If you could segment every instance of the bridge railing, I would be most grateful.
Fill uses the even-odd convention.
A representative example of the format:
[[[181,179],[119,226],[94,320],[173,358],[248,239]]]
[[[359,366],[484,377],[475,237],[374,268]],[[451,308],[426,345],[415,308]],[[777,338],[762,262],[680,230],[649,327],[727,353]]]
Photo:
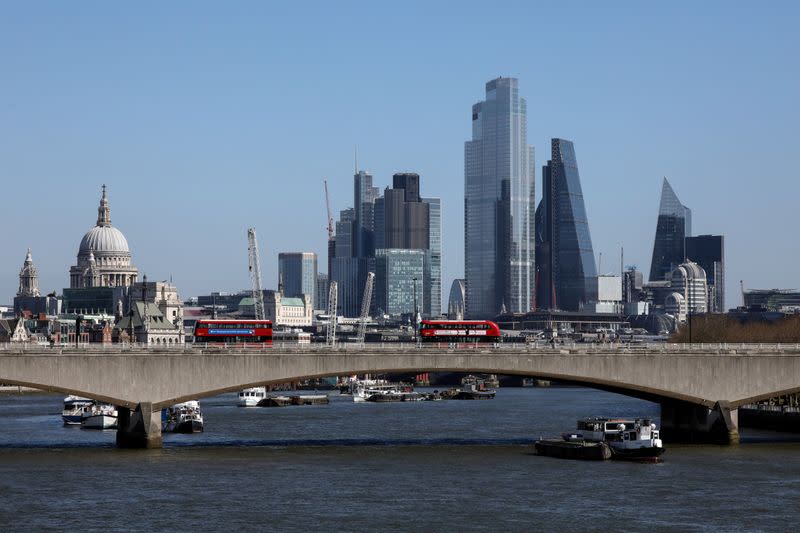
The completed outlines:
[[[342,352],[365,353],[391,353],[419,351],[424,352],[459,351],[468,352],[472,351],[506,353],[612,354],[628,353],[633,354],[654,354],[715,353],[724,354],[767,353],[800,353],[800,344],[758,343],[722,344],[696,343],[601,343],[551,342],[539,340],[534,342],[522,343],[407,343],[398,342],[357,344],[341,342],[332,347],[322,343],[302,344],[295,342],[274,342],[268,345],[249,346],[241,344],[231,345],[197,343],[167,346],[163,345],[121,343],[115,344],[90,343],[75,345],[41,345],[34,343],[0,343],[0,354],[41,353],[64,354],[85,353],[104,354],[141,352],[159,354],[201,353],[205,354],[224,353],[246,354],[251,353],[338,353]]]

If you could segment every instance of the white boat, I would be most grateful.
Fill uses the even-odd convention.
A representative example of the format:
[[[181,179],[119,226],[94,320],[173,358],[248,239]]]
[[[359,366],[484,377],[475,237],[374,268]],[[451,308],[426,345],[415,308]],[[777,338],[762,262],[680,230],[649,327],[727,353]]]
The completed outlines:
[[[378,402],[415,401],[424,399],[422,395],[413,391],[410,386],[396,383],[390,383],[383,380],[352,380],[350,384],[351,393],[353,397],[353,401],[357,403],[366,402]]]
[[[116,429],[118,421],[118,413],[115,407],[109,404],[94,404],[84,407],[81,417],[81,427],[88,429]]]
[[[185,402],[176,404],[162,411],[162,415],[163,431],[177,433],[198,433],[203,431],[204,427],[204,423],[198,400],[192,400]]]
[[[266,387],[254,387],[245,389],[239,392],[238,399],[238,406],[243,407],[256,407],[263,400],[267,397]]]
[[[572,441],[605,442],[610,446],[613,459],[642,460],[655,460],[665,451],[656,426],[650,419],[643,418],[639,419],[605,418],[596,417],[579,420],[576,433],[563,434],[564,441]]]
[[[62,419],[65,425],[81,425],[81,418],[84,408],[93,404],[93,400],[73,395],[71,395],[64,398],[62,414]]]

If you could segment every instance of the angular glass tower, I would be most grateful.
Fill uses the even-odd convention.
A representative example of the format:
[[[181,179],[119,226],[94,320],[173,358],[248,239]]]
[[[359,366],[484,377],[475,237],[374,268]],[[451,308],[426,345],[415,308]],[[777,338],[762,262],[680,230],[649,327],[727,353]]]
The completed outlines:
[[[665,177],[662,186],[662,190],[649,278],[650,281],[662,281],[676,267],[684,262],[685,256],[685,238],[691,236],[691,210],[682,204]]]
[[[465,142],[465,248],[466,316],[470,318],[494,318],[504,306],[508,312],[523,313],[531,310],[534,289],[533,271],[535,258],[534,223],[534,149],[527,144],[527,119],[526,100],[519,96],[518,79],[501,77],[486,83],[486,99],[472,106],[472,140]]]
[[[543,167],[542,184],[542,198],[536,211],[536,263],[537,309],[556,309],[570,311],[579,311],[582,305],[597,298],[597,273],[574,147],[571,141],[560,139],[551,139],[551,160]]]

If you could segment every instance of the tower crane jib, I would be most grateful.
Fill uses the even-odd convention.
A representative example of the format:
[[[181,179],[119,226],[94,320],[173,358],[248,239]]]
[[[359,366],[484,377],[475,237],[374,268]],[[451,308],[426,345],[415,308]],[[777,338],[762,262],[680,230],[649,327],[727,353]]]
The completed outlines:
[[[249,270],[251,280],[252,294],[254,302],[255,318],[258,320],[265,320],[265,314],[259,256],[257,242],[256,233],[254,228],[248,228],[247,232],[248,240],[248,248]]]

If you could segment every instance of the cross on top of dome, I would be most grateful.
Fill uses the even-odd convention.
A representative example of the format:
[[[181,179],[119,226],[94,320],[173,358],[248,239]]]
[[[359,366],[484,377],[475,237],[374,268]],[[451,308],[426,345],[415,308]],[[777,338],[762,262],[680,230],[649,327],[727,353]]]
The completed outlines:
[[[110,210],[106,191],[107,189],[105,183],[102,186],[102,195],[98,209],[98,215],[97,226],[111,226],[110,214]]]

